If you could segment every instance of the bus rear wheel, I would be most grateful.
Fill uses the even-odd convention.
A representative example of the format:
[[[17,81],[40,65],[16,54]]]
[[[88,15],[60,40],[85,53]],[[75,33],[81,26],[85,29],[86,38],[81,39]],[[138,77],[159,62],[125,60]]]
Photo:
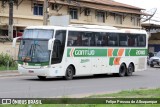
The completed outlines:
[[[120,77],[124,77],[127,71],[127,69],[125,65],[126,64],[121,64],[121,67],[120,65],[118,76]]]
[[[46,78],[46,76],[36,76],[41,80],[45,80]]]
[[[66,70],[66,75],[65,73],[64,79],[68,80],[72,80],[73,79],[74,71],[73,67],[71,66],[69,66]]]
[[[127,76],[131,76],[134,71],[134,67],[133,64],[130,63],[127,70],[126,75]]]

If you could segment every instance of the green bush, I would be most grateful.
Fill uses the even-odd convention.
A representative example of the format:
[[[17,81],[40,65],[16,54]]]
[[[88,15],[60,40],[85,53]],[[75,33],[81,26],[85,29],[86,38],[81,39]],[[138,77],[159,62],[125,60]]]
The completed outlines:
[[[7,54],[1,53],[0,56],[0,66],[8,66],[9,63],[9,67],[16,67],[18,65],[16,63],[11,56]]]

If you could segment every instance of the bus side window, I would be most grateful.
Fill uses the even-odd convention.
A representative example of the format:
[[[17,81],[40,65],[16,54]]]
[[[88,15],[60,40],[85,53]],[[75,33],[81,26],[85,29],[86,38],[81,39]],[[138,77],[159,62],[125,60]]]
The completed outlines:
[[[90,37],[91,33],[89,32],[85,32],[81,35],[83,35],[82,38],[82,45],[85,46],[90,46],[90,42],[91,36]]]
[[[95,40],[95,36],[94,32],[91,33],[90,46],[96,46],[96,45],[95,42],[96,44]]]
[[[82,46],[82,33],[78,31],[69,31],[68,35],[68,39],[67,46]]]
[[[137,45],[137,36],[134,34],[128,34],[128,46],[132,47],[136,47]]]
[[[146,39],[145,35],[141,34],[139,35],[138,36],[138,46],[145,46],[146,44]]]
[[[102,37],[101,33],[96,33],[97,39],[97,46],[102,46]]]
[[[103,46],[108,46],[108,37],[107,33],[103,33]]]
[[[109,33],[108,40],[108,46],[118,46],[118,34],[114,33]]]
[[[120,33],[122,34],[119,34],[119,46],[128,46],[128,38],[127,34],[123,33]]]
[[[77,35],[77,39],[75,43],[77,43],[74,45],[81,46],[82,46],[82,35]]]

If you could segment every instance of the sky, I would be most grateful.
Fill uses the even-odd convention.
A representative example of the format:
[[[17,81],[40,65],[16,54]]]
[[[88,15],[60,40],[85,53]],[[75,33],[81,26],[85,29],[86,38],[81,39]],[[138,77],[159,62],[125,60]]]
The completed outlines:
[[[145,9],[147,10],[145,11],[150,11],[150,12],[155,10],[152,8],[157,8],[157,12],[156,13],[152,19],[152,21],[151,22],[156,24],[160,24],[160,0],[113,0],[115,1],[127,4],[131,5]]]

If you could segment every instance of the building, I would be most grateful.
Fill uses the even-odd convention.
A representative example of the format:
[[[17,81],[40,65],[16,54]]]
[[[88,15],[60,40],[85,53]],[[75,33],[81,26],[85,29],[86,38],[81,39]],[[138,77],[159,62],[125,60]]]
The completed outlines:
[[[140,19],[141,21],[141,15],[149,15],[142,12],[143,8],[135,7],[130,5],[124,4],[110,0],[47,0],[49,1],[48,10],[48,17],[52,16],[65,15],[70,15],[70,23],[73,24],[90,24],[107,25],[122,28],[141,29],[141,24]],[[23,31],[26,26],[37,25],[43,25],[43,14],[44,0],[12,0],[14,1],[13,12],[13,30],[14,28],[13,35],[14,37],[19,36],[21,36]],[[4,37],[8,37],[8,30],[9,10],[9,6],[8,4],[9,0],[0,0],[0,37],[2,42]],[[0,48],[5,48],[6,50],[5,46]]]
[[[151,53],[155,52],[159,52],[160,50],[160,25],[159,24],[149,23],[143,23],[142,26],[145,30],[146,29],[147,32],[150,33],[150,38],[149,39],[148,46],[149,52],[153,52]]]
[[[48,4],[49,12],[49,16],[56,15],[70,15],[71,17],[71,23],[74,24],[92,24],[107,25],[114,26],[120,28],[130,28],[137,29],[141,28],[140,17],[142,15],[148,15],[142,12],[141,13],[142,8],[140,8],[120,3],[116,2],[112,0],[49,0],[49,6]],[[13,27],[15,31],[14,34],[15,36],[18,32],[22,32],[23,30],[26,26],[35,25],[42,25],[43,23],[43,4],[44,0],[12,0],[14,1],[13,22]],[[8,35],[6,30],[8,29],[9,6],[7,0],[1,0],[0,5],[0,25],[2,30],[1,31],[1,35]]]

